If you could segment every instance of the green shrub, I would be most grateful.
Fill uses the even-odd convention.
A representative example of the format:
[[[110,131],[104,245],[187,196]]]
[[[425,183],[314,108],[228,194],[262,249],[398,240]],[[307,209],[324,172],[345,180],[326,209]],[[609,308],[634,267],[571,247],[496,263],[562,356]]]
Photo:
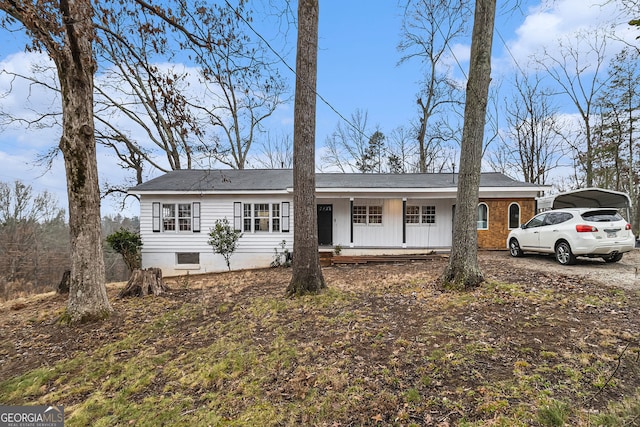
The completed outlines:
[[[216,220],[214,227],[210,231],[208,244],[212,246],[214,253],[221,254],[224,258],[229,271],[231,270],[230,265],[230,258],[236,249],[238,241],[243,234],[239,231],[233,229],[226,218],[222,220]]]
[[[143,244],[139,234],[123,228],[107,236],[106,241],[112,249],[121,255],[126,265],[130,272],[141,267],[141,255],[140,250]]]

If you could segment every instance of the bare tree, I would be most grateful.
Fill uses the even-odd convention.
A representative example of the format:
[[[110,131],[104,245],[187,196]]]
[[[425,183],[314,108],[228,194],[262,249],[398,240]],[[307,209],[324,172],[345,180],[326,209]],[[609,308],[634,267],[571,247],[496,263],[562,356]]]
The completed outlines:
[[[284,93],[286,88],[263,43],[251,35],[251,12],[243,0],[237,4],[206,4],[173,0],[160,7],[141,0],[121,2],[107,0],[98,4],[94,23],[96,27],[96,57],[104,71],[96,81],[96,104],[94,108],[97,141],[114,151],[121,166],[133,171],[132,181],[137,184],[143,180],[143,171],[153,169],[163,171],[190,168],[197,162],[206,163],[220,161],[233,167],[244,168],[253,141],[262,129],[262,122],[285,100]],[[125,193],[129,183],[106,183],[105,194]],[[194,67],[181,69],[166,64],[179,55],[181,62],[191,63]],[[57,91],[58,87],[43,80],[33,82]],[[37,123],[45,123],[48,112],[37,119]]]
[[[250,164],[269,169],[291,169],[293,165],[293,144],[289,135],[278,137],[274,137],[269,133],[266,134],[266,140],[259,144],[260,150],[258,153],[253,155]]]
[[[515,178],[523,179],[526,183],[546,184],[551,171],[561,166],[565,153],[564,140],[559,136],[562,131],[562,123],[558,116],[558,108],[552,104],[552,94],[544,86],[540,76],[516,76],[514,83],[515,90],[510,98],[505,100],[507,131],[502,136],[502,142],[489,157],[489,162],[498,169]]]
[[[408,131],[406,127],[400,126],[392,131],[388,139],[387,150],[387,161],[390,173],[412,173],[419,171],[418,150],[414,142],[415,138],[413,132]]]
[[[12,185],[0,181],[0,282],[38,282],[40,261],[46,257],[42,255],[43,225],[48,223],[63,215],[63,211],[57,207],[57,203],[54,197],[47,191],[34,195],[32,187],[16,180]]]
[[[253,33],[251,12],[243,0],[233,7],[230,3],[206,4],[174,0],[160,8],[142,0],[137,0],[121,6],[124,10],[101,8],[105,18],[101,20],[102,50],[114,69],[110,94],[123,85],[128,93],[124,94],[129,103],[123,106],[118,97],[107,98],[107,92],[102,93],[110,109],[116,109],[133,122],[166,158],[166,166],[161,165],[155,153],[114,128],[108,133],[122,163],[137,170],[141,158],[152,167],[162,170],[191,168],[195,161],[215,161],[240,169],[246,168],[251,145],[262,130],[262,124],[286,99],[286,85],[268,54],[269,50],[259,38],[249,36]],[[171,58],[178,53],[194,64],[194,68],[187,72],[157,65],[158,57]],[[121,37],[123,33],[132,33],[130,38]]]
[[[202,127],[188,105],[189,77],[188,73],[173,66],[160,66],[153,62],[157,60],[155,33],[138,30],[136,37],[126,38],[122,36],[137,28],[144,28],[142,22],[125,22],[121,14],[110,21],[110,26],[100,26],[100,37],[97,49],[101,63],[105,70],[96,87],[96,119],[100,125],[97,129],[98,142],[114,150],[122,165],[135,171],[137,184],[145,166],[165,172],[178,169],[188,169],[192,167],[195,147],[203,135]],[[136,138],[134,134],[142,135],[144,144]]]
[[[419,149],[419,171],[423,173],[427,172],[428,166],[427,158],[430,151],[437,151],[442,141],[447,141],[450,135],[442,135],[436,123],[439,117],[446,117],[451,110],[462,106],[462,91],[456,80],[452,78],[445,60],[450,59],[452,45],[454,41],[466,35],[468,18],[470,10],[466,0],[446,0],[440,1],[420,0],[418,1],[408,1],[405,6],[402,30],[402,40],[398,48],[404,55],[401,59],[401,63],[410,60],[418,60],[423,64],[425,76],[416,101],[420,112],[419,123],[416,135]]]
[[[640,1],[636,0],[603,0],[603,5],[614,4],[620,8],[620,19],[636,29],[637,32],[640,27]],[[636,54],[640,54],[640,46],[636,43],[630,43],[626,40],[622,39],[621,41],[629,46],[627,47],[635,50]],[[640,35],[636,36],[636,40],[640,39]]]
[[[107,317],[112,311],[106,292],[100,221],[100,205],[93,114],[93,77],[97,66],[93,57],[92,43],[95,37],[92,2],[88,0],[49,2],[10,1],[0,3],[0,9],[6,13],[1,25],[6,28],[19,23],[31,37],[35,48],[45,49],[55,63],[60,85],[63,117],[62,134],[59,147],[64,157],[69,204],[69,220],[71,240],[71,269],[69,298],[65,317],[72,323]]]
[[[488,99],[488,91],[491,73],[491,55],[496,6],[496,0],[476,0],[472,38],[469,72],[467,87],[463,134],[460,161],[460,166],[455,215],[454,219],[452,247],[448,265],[442,277],[443,286],[464,289],[478,286],[485,279],[478,265],[477,252],[477,211],[485,121]]]
[[[358,109],[351,115],[349,123],[342,121],[337,124],[336,128],[332,134],[326,138],[323,153],[320,159],[322,169],[330,168],[336,168],[341,172],[346,173],[359,171],[367,154],[371,132],[369,128],[368,119],[368,112]]]
[[[593,129],[596,124],[592,122],[594,116],[597,97],[607,81],[601,77],[606,57],[607,35],[603,29],[597,29],[591,32],[579,32],[572,38],[560,40],[558,53],[552,53],[546,50],[542,57],[536,59],[549,76],[561,87],[561,93],[567,96],[577,109],[581,120],[581,139],[585,144],[574,144],[573,148],[577,159],[585,175],[585,182],[587,187],[593,187],[594,167],[594,153],[596,144]]]
[[[300,0],[298,4],[298,38],[296,60],[296,80],[294,118],[294,168],[293,172],[294,198],[294,244],[293,271],[291,280],[286,291],[289,296],[316,293],[326,287],[320,266],[318,248],[315,173],[316,88],[317,78],[318,28],[318,0]]]
[[[285,102],[285,93],[286,87],[275,68],[271,68],[269,63],[264,59],[256,59],[254,51],[240,52],[240,57],[236,56],[243,45],[234,46],[232,40],[224,50],[215,49],[205,63],[202,75],[208,101],[200,107],[208,114],[211,125],[221,130],[220,149],[213,153],[213,157],[224,164],[237,169],[245,169],[249,152],[257,133],[262,131],[262,123],[271,116],[278,106]]]

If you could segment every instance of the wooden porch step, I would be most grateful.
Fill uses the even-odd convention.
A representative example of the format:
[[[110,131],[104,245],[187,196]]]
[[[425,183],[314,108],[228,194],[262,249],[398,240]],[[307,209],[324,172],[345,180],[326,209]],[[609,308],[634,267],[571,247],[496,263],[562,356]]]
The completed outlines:
[[[442,256],[438,254],[405,254],[401,255],[381,255],[359,256],[335,256],[331,257],[331,265],[342,264],[356,264],[379,263],[390,263],[409,262],[436,259]]]
[[[329,266],[333,263],[332,262],[333,253],[329,251],[324,251],[326,252],[319,252],[319,257],[320,265],[323,266]]]

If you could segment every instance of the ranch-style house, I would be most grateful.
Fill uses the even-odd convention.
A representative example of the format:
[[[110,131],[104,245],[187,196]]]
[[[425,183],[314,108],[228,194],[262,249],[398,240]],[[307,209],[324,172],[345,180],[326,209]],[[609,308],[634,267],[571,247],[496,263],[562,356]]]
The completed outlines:
[[[129,193],[139,197],[143,268],[160,267],[165,276],[223,271],[227,268],[222,256],[214,253],[208,242],[210,230],[217,220],[225,219],[243,234],[231,259],[231,269],[268,267],[282,244],[295,254],[293,246],[294,215],[293,196],[293,172],[289,169],[257,170],[221,170],[178,170],[170,172],[130,189]],[[401,174],[316,173],[316,192],[319,251],[330,251],[340,245],[343,255],[418,253],[449,250],[452,242],[452,227],[455,210],[458,175],[453,173]],[[509,230],[516,228],[536,213],[536,200],[548,187],[516,181],[500,173],[482,173],[480,182],[477,226],[479,247],[486,249],[504,249]]]

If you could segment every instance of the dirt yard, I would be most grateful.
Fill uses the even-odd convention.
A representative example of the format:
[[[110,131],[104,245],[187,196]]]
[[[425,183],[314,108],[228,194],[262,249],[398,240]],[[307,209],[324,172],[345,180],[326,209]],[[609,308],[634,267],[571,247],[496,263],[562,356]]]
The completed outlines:
[[[578,258],[577,264],[569,266],[563,266],[556,262],[552,255],[527,254],[521,258],[511,258],[507,252],[500,251],[494,252],[481,252],[479,257],[486,262],[498,261],[506,268],[559,274],[578,278],[607,286],[611,286],[634,290],[640,289],[640,248],[623,255],[622,260],[617,263],[606,263],[600,258]]]
[[[64,404],[67,425],[182,425],[290,425],[345,426],[350,425],[591,426],[617,419],[605,425],[636,425],[640,408],[640,292],[640,250],[636,250],[618,263],[608,264],[598,259],[579,259],[578,265],[562,267],[552,257],[533,255],[513,259],[506,251],[479,252],[479,262],[487,282],[472,292],[442,292],[437,282],[447,263],[446,255],[414,263],[331,266],[322,270],[330,290],[318,296],[291,300],[283,297],[291,269],[255,270],[166,279],[171,291],[160,297],[115,299],[123,284],[112,284],[107,289],[115,311],[109,321],[72,327],[56,323],[65,306],[65,297],[49,294],[0,303],[0,401],[6,404]]]

